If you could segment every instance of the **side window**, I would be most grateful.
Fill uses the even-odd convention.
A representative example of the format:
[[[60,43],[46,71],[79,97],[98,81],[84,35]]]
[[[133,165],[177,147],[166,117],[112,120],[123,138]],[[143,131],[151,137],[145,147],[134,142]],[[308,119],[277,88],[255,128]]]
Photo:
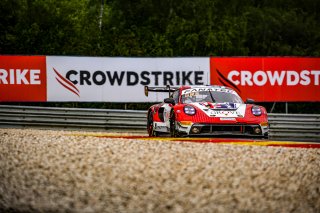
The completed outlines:
[[[174,93],[172,95],[172,97],[175,101],[175,103],[178,103],[179,99],[179,90],[178,90],[174,91]]]

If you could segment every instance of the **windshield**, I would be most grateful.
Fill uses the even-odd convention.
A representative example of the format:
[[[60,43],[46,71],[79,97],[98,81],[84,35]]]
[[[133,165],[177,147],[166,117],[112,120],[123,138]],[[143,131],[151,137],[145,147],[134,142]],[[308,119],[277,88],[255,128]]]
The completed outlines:
[[[234,92],[211,91],[191,91],[193,92],[189,92],[182,95],[182,103],[202,102],[225,103],[223,102],[239,103],[243,103],[242,99]]]

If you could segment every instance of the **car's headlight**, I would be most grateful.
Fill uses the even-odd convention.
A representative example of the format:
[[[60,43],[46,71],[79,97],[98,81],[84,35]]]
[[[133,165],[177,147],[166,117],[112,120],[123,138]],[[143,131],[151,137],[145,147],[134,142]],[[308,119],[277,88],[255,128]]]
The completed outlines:
[[[251,110],[253,115],[257,116],[261,116],[262,112],[259,106],[252,106]]]
[[[196,112],[196,110],[193,106],[187,105],[185,107],[184,105],[184,110],[185,114],[190,115],[194,115]]]

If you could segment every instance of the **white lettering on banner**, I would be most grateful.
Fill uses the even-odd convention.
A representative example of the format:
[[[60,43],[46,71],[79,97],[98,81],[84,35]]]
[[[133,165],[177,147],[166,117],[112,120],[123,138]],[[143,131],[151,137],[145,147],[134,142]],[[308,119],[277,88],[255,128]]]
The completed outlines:
[[[253,84],[251,80],[252,76],[251,72],[247,71],[245,72],[243,72],[243,76],[241,80],[241,84],[245,84],[246,83],[251,86],[253,85]]]
[[[76,85],[106,85],[123,85],[130,86],[141,85],[145,86],[148,85],[153,81],[155,86],[164,85],[204,85],[203,79],[204,75],[204,71],[143,71],[139,73],[132,71],[101,71],[99,70],[91,72],[86,70],[82,70],[78,71],[74,70],[69,70],[66,74],[66,78]]]
[[[311,81],[309,77],[310,72],[307,70],[303,70],[300,75],[301,79],[300,84],[303,85],[308,85],[312,82]]]
[[[312,69],[311,74],[315,76],[315,85],[319,85],[319,81],[320,71],[314,70],[313,71]]]
[[[29,85],[27,84],[35,85],[39,85],[41,84],[40,75],[40,70],[34,69],[9,69],[9,71],[8,71],[4,69],[0,69],[0,84],[24,84]],[[29,77],[30,80],[28,81],[27,77]]]
[[[260,70],[252,72],[246,70],[236,71],[238,70],[233,70],[228,73],[227,78],[236,85],[247,86],[254,86],[252,85],[260,86],[264,86],[269,82],[271,86],[277,85],[282,86],[280,85],[294,86],[299,84],[306,86],[312,84],[317,86],[319,83],[320,70],[313,70],[309,71],[307,70],[303,70],[299,72],[293,70],[273,71],[275,72],[269,71],[264,71]]]
[[[257,82],[255,83],[259,86],[262,86],[266,84],[267,80],[267,76],[265,72],[261,71],[257,71],[253,76],[253,82]]]
[[[281,73],[280,75],[278,71],[276,71],[272,73],[271,71],[267,71],[267,74],[270,81],[271,85],[275,85],[277,81],[278,86],[279,85],[281,85],[284,79],[286,73],[285,72],[281,72]]]

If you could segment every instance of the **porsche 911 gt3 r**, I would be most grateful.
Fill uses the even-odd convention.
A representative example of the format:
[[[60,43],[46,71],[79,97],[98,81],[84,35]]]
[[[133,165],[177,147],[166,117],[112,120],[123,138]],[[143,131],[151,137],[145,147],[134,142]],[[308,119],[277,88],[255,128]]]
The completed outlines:
[[[223,86],[212,85],[214,86],[182,86],[178,88],[166,87],[145,87],[145,94],[148,95],[148,92],[168,92],[170,97],[165,99],[163,103],[157,104],[150,107],[148,111],[147,122],[147,128],[149,136],[157,136],[162,133],[170,133],[171,137],[190,136],[218,136],[227,135],[263,137],[268,139],[268,133],[269,129],[266,109],[261,106],[255,105],[253,100],[248,99],[245,104],[240,97],[233,89]]]

